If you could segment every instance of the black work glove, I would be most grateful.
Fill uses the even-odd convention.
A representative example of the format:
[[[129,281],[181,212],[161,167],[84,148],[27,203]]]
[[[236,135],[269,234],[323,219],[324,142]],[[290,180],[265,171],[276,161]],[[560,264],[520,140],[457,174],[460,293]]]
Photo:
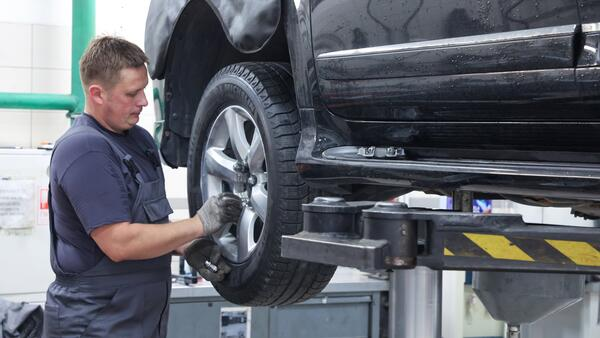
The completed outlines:
[[[196,215],[200,220],[203,226],[204,236],[208,236],[218,231],[227,224],[233,223],[237,223],[242,210],[242,202],[239,196],[231,193],[220,193],[219,195],[210,197],[197,212]]]
[[[220,248],[216,243],[208,239],[197,239],[184,250],[184,255],[188,264],[198,271],[199,274],[206,280],[212,282],[218,282],[223,280],[227,274],[231,271],[231,267],[226,263],[225,259],[222,258]]]

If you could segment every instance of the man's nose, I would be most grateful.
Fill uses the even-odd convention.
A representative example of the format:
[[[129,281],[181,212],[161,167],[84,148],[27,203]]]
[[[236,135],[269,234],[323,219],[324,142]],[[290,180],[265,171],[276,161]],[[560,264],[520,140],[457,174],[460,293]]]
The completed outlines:
[[[143,107],[144,107],[148,105],[148,101],[144,92],[142,91],[141,93],[141,97],[139,102],[138,104]]]

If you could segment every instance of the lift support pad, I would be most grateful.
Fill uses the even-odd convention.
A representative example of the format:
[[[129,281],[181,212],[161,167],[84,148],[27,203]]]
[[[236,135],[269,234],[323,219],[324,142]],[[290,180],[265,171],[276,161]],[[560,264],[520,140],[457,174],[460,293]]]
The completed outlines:
[[[600,274],[600,228],[532,224],[524,223],[520,215],[506,214],[482,214],[442,210],[412,209],[400,203],[347,202],[339,198],[320,198],[303,206],[304,218],[304,231],[294,235],[282,236],[282,257],[297,259],[327,264],[353,267],[365,270],[376,269],[409,269],[417,266],[425,266],[437,270],[488,270]]]

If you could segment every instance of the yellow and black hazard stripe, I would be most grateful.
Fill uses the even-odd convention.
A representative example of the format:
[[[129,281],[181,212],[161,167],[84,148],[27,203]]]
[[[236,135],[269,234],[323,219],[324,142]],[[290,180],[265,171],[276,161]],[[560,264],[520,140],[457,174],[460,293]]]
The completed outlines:
[[[464,232],[460,233],[448,234],[445,239],[444,256],[471,257],[527,262],[548,263],[552,264],[600,267],[600,242],[595,242],[521,238],[499,235]]]

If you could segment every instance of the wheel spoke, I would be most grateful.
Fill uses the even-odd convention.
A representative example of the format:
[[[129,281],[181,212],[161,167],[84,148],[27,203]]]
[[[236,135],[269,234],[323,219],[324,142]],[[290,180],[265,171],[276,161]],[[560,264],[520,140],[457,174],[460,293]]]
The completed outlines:
[[[211,235],[216,238],[220,238],[222,243],[225,244],[229,243],[230,245],[233,241],[233,236],[232,236],[228,234],[230,230],[231,226],[231,224],[227,224],[221,228],[213,234]]]
[[[206,151],[205,166],[208,174],[215,176],[229,183],[233,184],[236,178],[236,174],[233,168],[236,161],[225,154],[223,152],[221,149],[212,147],[214,148],[210,148]]]
[[[248,165],[250,173],[255,174],[263,171],[263,163],[265,160],[265,156],[264,152],[263,143],[260,135],[257,129],[254,132],[252,142],[251,142],[248,154]]]
[[[228,233],[224,233],[223,231],[220,231],[212,235],[214,241],[218,243],[222,249],[222,253],[228,260],[236,261],[237,257],[237,241],[235,237]],[[226,230],[229,231],[229,229]]]
[[[254,240],[254,228],[256,224],[258,216],[256,212],[249,207],[245,207],[240,218],[237,230],[238,250],[238,261],[242,261],[247,258],[254,248],[256,244]]]
[[[253,187],[250,198],[250,202],[254,209],[262,220],[266,222],[268,196],[268,194],[264,182],[263,184],[258,184]]]
[[[235,111],[232,107],[225,112],[225,118],[232,148],[233,148],[235,155],[238,160],[245,160],[248,154],[250,146],[245,136],[244,123],[247,120]]]

